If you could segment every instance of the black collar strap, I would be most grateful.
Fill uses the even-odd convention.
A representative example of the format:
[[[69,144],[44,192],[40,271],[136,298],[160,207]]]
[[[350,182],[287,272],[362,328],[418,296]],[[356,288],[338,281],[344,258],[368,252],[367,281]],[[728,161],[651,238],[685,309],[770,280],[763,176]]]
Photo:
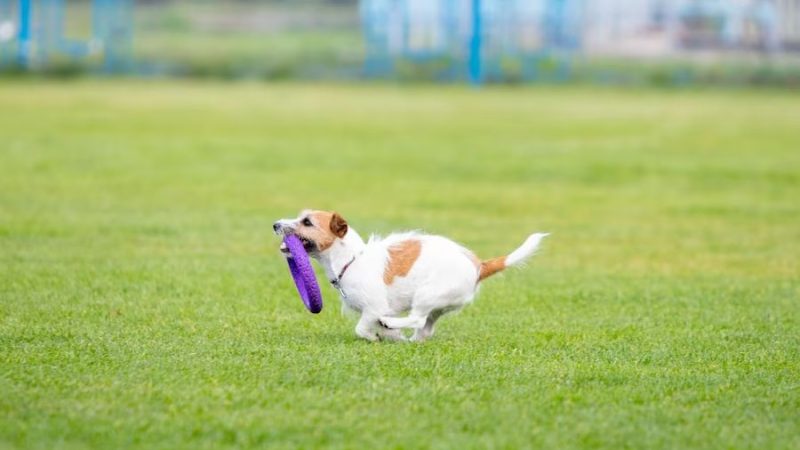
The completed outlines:
[[[346,271],[355,260],[357,256],[354,256],[341,270],[336,278],[332,280],[330,280],[330,282],[335,288],[340,289],[340,283],[342,278]]]

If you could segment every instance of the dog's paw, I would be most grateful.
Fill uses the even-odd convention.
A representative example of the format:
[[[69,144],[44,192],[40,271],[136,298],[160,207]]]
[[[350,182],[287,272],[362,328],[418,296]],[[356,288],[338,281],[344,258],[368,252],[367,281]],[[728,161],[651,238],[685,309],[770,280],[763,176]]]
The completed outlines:
[[[381,341],[396,342],[404,342],[408,340],[403,334],[401,330],[393,329],[386,329],[379,333]]]
[[[386,329],[393,329],[394,327],[390,326],[392,318],[386,317],[380,317],[378,320],[378,324],[382,327]]]
[[[376,342],[380,341],[380,335],[377,333],[357,333],[358,338],[364,339],[370,342]]]
[[[379,340],[379,334],[377,333],[370,327],[359,324],[355,330],[356,335],[371,342],[375,342]]]

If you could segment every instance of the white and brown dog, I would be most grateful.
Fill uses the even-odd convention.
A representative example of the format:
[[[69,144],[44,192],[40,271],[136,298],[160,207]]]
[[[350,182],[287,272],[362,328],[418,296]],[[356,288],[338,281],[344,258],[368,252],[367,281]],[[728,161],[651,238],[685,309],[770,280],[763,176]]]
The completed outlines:
[[[482,261],[471,251],[444,237],[413,232],[394,234],[382,239],[372,236],[368,243],[338,214],[334,212],[304,210],[296,219],[283,219],[274,223],[273,228],[277,235],[295,234],[299,237],[310,256],[319,261],[332,284],[340,291],[344,306],[361,314],[355,330],[357,335],[371,341],[382,339],[405,340],[401,329],[410,328],[414,330],[412,340],[423,341],[432,335],[436,321],[448,312],[455,311],[472,302],[482,280],[508,267],[519,263],[534,253],[546,233],[534,233],[518,248],[508,255]],[[283,245],[281,249],[288,256],[288,250]],[[407,311],[407,317],[399,317]]]

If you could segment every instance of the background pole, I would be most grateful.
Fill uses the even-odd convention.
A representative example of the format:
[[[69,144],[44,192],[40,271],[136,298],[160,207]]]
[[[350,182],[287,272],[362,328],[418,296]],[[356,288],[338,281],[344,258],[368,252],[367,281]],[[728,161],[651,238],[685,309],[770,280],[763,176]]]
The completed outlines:
[[[469,80],[471,84],[476,86],[481,85],[483,80],[482,73],[482,63],[481,59],[482,41],[482,28],[481,5],[481,0],[472,0],[472,33],[469,50]]]
[[[18,64],[22,67],[28,67],[30,62],[31,36],[32,0],[20,0],[19,11],[19,16],[20,20],[19,24],[18,41],[18,51],[17,56]]]

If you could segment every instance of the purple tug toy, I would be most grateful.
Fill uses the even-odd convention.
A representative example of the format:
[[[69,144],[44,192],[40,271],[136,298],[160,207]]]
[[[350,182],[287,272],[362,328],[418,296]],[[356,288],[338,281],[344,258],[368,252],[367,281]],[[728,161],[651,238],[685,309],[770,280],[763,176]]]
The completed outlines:
[[[298,237],[290,234],[285,236],[283,241],[290,253],[291,257],[287,258],[288,265],[299,294],[304,304],[310,312],[316,314],[320,312],[323,306],[321,292],[318,284],[310,261],[307,253]]]

